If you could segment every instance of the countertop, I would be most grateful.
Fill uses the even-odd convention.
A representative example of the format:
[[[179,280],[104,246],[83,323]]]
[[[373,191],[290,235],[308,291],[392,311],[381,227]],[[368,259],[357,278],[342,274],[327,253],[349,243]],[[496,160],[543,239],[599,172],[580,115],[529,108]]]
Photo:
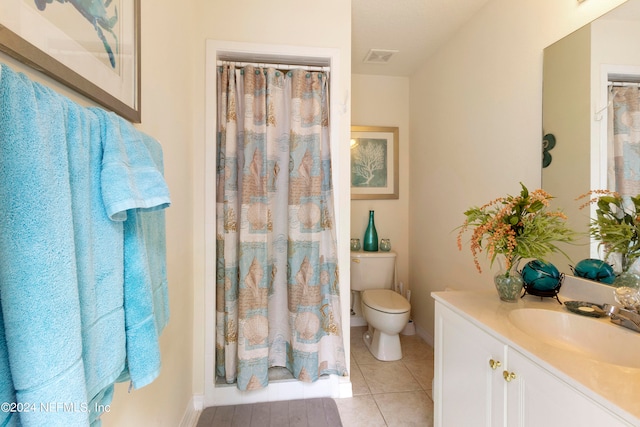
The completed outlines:
[[[640,426],[640,369],[621,366],[594,360],[572,351],[561,349],[545,343],[521,331],[510,322],[508,316],[511,311],[523,308],[540,308],[548,310],[561,311],[577,316],[566,309],[564,305],[552,298],[541,298],[528,295],[514,303],[504,302],[500,300],[495,290],[490,291],[447,291],[431,293],[434,299],[529,358],[584,394],[632,424]],[[581,289],[586,289],[587,285],[577,282],[567,287],[567,295],[560,294],[560,301],[575,300],[604,303],[601,299],[594,299],[600,291],[580,293]],[[608,317],[587,319],[594,322],[605,322],[616,328],[622,328],[631,340],[640,340],[640,334],[611,323]],[[612,295],[612,288],[599,286],[605,295]]]

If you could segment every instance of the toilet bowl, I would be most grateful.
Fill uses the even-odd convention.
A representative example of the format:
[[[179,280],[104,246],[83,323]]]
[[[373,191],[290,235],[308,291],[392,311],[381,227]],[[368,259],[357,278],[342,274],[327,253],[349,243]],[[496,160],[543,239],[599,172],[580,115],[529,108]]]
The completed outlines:
[[[388,361],[400,360],[402,356],[399,334],[408,323],[410,314],[410,303],[398,293],[388,289],[363,290],[361,295],[363,315],[368,325],[368,329],[363,336],[363,340],[371,353],[377,360]]]
[[[360,292],[362,313],[364,319],[368,325],[368,330],[363,334],[363,339],[371,354],[376,358],[383,361],[390,361],[402,359],[402,354],[399,333],[404,329],[408,322],[411,308],[408,300],[393,290],[395,281],[395,267],[396,255],[393,251],[383,252],[373,252],[353,251],[351,255],[351,290]]]

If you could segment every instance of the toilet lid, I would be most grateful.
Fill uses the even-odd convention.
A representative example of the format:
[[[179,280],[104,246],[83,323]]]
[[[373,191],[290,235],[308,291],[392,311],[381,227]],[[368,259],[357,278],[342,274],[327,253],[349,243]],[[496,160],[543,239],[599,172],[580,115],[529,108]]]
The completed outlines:
[[[388,313],[404,313],[410,311],[410,303],[403,297],[399,294],[391,290],[385,289],[378,289],[374,290],[367,290],[362,292],[362,302],[369,307],[376,310]]]

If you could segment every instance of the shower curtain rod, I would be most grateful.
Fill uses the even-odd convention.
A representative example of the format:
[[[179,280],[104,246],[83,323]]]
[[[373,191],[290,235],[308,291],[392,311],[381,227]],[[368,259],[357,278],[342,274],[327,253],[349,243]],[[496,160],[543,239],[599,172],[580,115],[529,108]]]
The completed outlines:
[[[238,67],[255,66],[265,68],[274,68],[279,70],[283,70],[302,69],[308,71],[330,71],[330,67],[314,66],[307,65],[285,64],[277,64],[258,62],[249,62],[227,61],[218,60],[217,63],[218,66],[225,65],[234,65]]]
[[[615,87],[635,87],[640,89],[640,82],[617,80],[609,79],[607,87],[608,91],[612,93],[612,89]],[[601,114],[611,106],[613,102],[613,98],[610,98],[607,104],[596,112],[595,111],[594,118],[597,121],[601,121],[603,118],[603,114]]]
[[[640,86],[640,82],[622,81],[610,81],[608,86],[617,87],[624,87],[628,86],[631,87],[635,86],[636,87]]]

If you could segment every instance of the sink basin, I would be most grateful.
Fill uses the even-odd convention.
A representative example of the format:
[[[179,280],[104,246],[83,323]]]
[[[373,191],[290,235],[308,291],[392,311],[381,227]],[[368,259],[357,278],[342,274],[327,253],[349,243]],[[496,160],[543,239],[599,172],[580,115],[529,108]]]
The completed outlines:
[[[509,315],[510,322],[516,327],[530,336],[555,347],[577,353],[584,357],[603,362],[633,368],[640,369],[640,334],[610,323],[608,319],[596,319],[567,312],[541,309],[526,308],[513,310]]]

